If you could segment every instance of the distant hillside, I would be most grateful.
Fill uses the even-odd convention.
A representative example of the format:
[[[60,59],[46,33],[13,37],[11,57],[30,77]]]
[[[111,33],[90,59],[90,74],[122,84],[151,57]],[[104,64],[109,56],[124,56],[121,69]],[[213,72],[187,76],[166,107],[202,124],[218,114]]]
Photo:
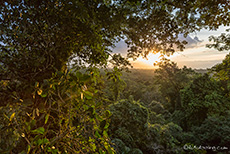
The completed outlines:
[[[130,73],[128,72],[123,72],[123,74],[122,78],[124,79],[129,78],[129,79],[137,81],[138,79],[140,80],[144,80],[146,81],[151,80],[154,75],[154,69],[130,69]]]
[[[194,69],[195,72],[199,73],[204,74],[208,72],[208,69]]]

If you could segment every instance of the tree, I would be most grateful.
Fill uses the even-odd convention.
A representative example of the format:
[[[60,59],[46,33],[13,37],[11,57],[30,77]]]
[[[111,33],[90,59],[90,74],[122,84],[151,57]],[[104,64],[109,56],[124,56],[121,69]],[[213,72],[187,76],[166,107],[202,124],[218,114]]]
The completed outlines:
[[[192,131],[193,131],[193,134],[196,134],[196,138],[194,138],[193,143],[195,143],[197,145],[202,145],[207,144],[205,145],[215,146],[218,144],[219,146],[226,147],[229,145],[229,137],[230,139],[229,132],[229,113],[228,113],[223,116],[215,117],[217,116],[210,116],[206,119],[205,120],[200,127],[194,127]]]
[[[222,62],[223,63],[218,64],[215,66],[211,68],[210,73],[213,74],[214,78],[222,83],[222,87],[224,88],[226,96],[229,97],[230,95],[230,77],[229,79],[230,73],[230,69],[229,71],[230,65],[230,54],[227,54],[225,58]],[[212,48],[214,48],[220,51],[226,51],[230,50],[230,34],[228,33],[227,34],[223,33],[221,35],[217,37],[211,36],[209,37],[210,41],[214,41],[214,43],[212,44],[208,44],[207,47]],[[229,33],[230,29],[225,30]]]
[[[230,77],[229,79],[230,73],[230,69],[229,71],[230,65],[230,54],[227,54],[225,58],[222,62],[223,63],[218,64],[211,68],[210,73],[211,74],[213,75],[214,79],[222,83],[221,84],[221,85],[224,90],[224,93],[226,97],[230,97]]]
[[[121,91],[123,90],[125,86],[125,82],[121,79],[122,74],[118,68],[117,67],[113,67],[115,68],[110,72],[107,72],[106,74],[108,83],[107,84],[106,86],[108,87],[107,92],[108,90],[107,94],[110,99],[115,102],[119,100]]]
[[[200,126],[203,122],[208,116],[220,116],[225,114],[229,109],[229,107],[228,98],[224,96],[223,92],[220,85],[217,81],[213,80],[206,74],[205,74],[198,77],[189,85],[182,90],[181,91],[182,109],[181,111],[185,114],[184,115],[182,119],[184,119],[183,124],[184,124],[183,128],[187,131],[187,130],[191,129],[192,126]]]
[[[214,43],[212,44],[207,44],[207,47],[212,48],[214,48],[220,51],[228,50],[227,51],[230,49],[230,44],[229,42],[230,38],[230,34],[223,33],[219,36],[217,37],[214,36],[210,36],[209,39],[210,41],[214,41]],[[230,30],[230,29],[227,29],[226,32],[229,32]]]
[[[95,72],[93,75],[79,72],[74,73],[68,72],[58,72],[51,78],[40,83],[36,82],[32,98],[22,99],[17,92],[13,92],[11,100],[8,100],[8,104],[1,108],[0,113],[1,120],[0,127],[1,131],[0,150],[1,153],[58,153],[62,152],[67,153],[114,153],[107,133],[108,127],[108,119],[110,115],[110,111],[105,111],[99,96],[100,96],[100,92],[97,88],[98,84],[94,83],[99,81]]]
[[[129,71],[132,71],[130,72],[122,72],[123,74],[122,78],[125,82],[126,83],[126,87],[124,89],[121,94],[121,98],[124,99],[129,98],[130,95],[132,95],[134,99],[135,100],[139,100],[145,104],[145,106],[148,106],[153,100],[160,101],[162,97],[161,98],[160,93],[158,89],[158,85],[155,85],[154,82],[153,76],[155,75],[153,70],[148,70],[140,69],[136,70],[134,69]]]
[[[197,1],[145,1],[122,1],[118,0],[112,1],[93,0],[85,1],[73,1],[69,0],[63,1],[58,0],[56,1],[36,0],[32,2],[25,0],[13,0],[9,1],[1,2],[1,13],[0,17],[1,33],[1,62],[2,66],[1,74],[5,72],[4,78],[8,79],[13,77],[28,82],[32,82],[41,81],[45,78],[49,78],[55,69],[60,70],[66,63],[72,55],[76,56],[75,62],[79,65],[86,62],[90,65],[106,65],[111,52],[110,48],[117,41],[124,38],[129,46],[128,55],[134,58],[140,54],[144,56],[153,50],[156,52],[169,53],[174,53],[173,44],[177,44],[181,50],[185,42],[178,41],[178,34],[181,33],[187,34],[196,30],[199,30],[204,27],[212,29],[216,29],[221,25],[228,25],[229,23],[226,17],[228,17],[228,0],[218,1],[199,0]]]
[[[98,94],[100,78],[95,77],[98,73],[95,67],[108,66],[109,62],[120,68],[129,64],[126,59],[117,54],[111,54],[111,47],[121,39],[125,39],[129,46],[128,57],[136,57],[140,54],[144,56],[153,50],[157,52],[168,53],[174,53],[173,43],[182,49],[185,42],[178,41],[178,33],[187,34],[206,26],[214,30],[221,25],[229,24],[229,20],[225,20],[229,12],[228,1],[211,1],[205,0],[189,1],[185,0],[181,1],[140,1],[100,0],[49,0],[8,0],[0,2],[0,71],[1,89],[0,93],[1,103],[1,118],[3,122],[1,129],[5,136],[10,135],[13,142],[7,141],[8,145],[3,144],[3,152],[13,152],[17,153],[24,152],[44,153],[48,152],[83,153],[113,153],[106,131],[108,124],[106,118],[109,112],[104,111],[102,96]],[[87,72],[74,74],[65,73],[67,64],[74,60],[76,68],[88,67]],[[78,126],[78,119],[84,121]]]
[[[182,129],[177,125],[173,123],[167,123],[164,118],[161,117],[161,115],[157,115],[156,113],[141,105],[141,103],[134,101],[131,96],[128,100],[120,100],[120,101],[110,105],[109,108],[112,114],[111,119],[111,125],[109,129],[109,133],[111,134],[111,138],[116,142],[118,142],[118,149],[121,153],[127,151],[131,149],[136,148],[140,149],[144,153],[150,153],[148,154],[157,153],[172,153],[181,152],[181,149],[178,148],[179,144],[180,144],[177,138],[181,133]]]
[[[170,59],[163,58],[161,61],[156,64],[157,65],[160,67],[155,71],[156,75],[154,78],[156,79],[156,84],[158,84],[160,85],[160,89],[161,94],[166,100],[167,101],[165,105],[167,110],[168,109],[170,112],[174,112],[176,110],[181,108],[181,103],[180,90],[181,90],[192,81],[192,79],[196,74],[191,68],[183,67],[182,69],[178,68],[177,64],[176,63],[169,60]]]
[[[4,3],[1,6],[1,43],[1,62],[7,74],[7,78],[10,78],[9,74],[13,74],[15,79],[27,82],[31,80],[34,82],[41,81],[45,78],[50,78],[55,69],[60,70],[64,67],[73,54],[78,58],[74,61],[79,65],[85,62],[91,65],[101,64],[105,64],[106,60],[109,55],[109,51],[108,46],[111,46],[120,28],[115,22],[112,22],[116,16],[110,18],[113,9],[100,2],[89,1],[85,2],[77,1],[73,2],[69,1],[10,1]],[[103,21],[108,18],[107,22]],[[97,9],[97,12],[93,11]]]

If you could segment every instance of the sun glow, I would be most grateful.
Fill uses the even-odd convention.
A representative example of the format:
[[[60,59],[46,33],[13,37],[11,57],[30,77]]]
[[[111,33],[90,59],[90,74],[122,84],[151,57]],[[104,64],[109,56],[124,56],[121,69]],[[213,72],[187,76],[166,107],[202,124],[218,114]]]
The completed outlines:
[[[156,53],[156,54],[151,53],[147,56],[147,60],[146,58],[142,58],[142,57],[137,58],[137,61],[144,63],[144,64],[154,66],[152,65],[156,62],[161,60],[160,59],[161,54],[160,53]]]

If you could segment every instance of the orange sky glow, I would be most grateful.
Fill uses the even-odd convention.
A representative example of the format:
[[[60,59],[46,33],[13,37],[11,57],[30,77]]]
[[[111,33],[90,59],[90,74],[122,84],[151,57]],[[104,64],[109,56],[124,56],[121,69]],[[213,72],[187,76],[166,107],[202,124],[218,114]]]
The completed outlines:
[[[213,43],[208,41],[208,37],[212,35],[217,36],[218,36],[222,33],[226,33],[226,29],[230,28],[230,27],[222,27],[216,31],[213,31],[203,30],[194,34],[190,34],[190,38],[185,41],[188,41],[190,45],[191,46],[187,46],[183,52],[176,52],[172,55],[170,57],[166,57],[175,62],[176,62],[179,67],[181,67],[185,66],[193,68],[200,69],[210,68],[217,64],[222,62],[226,55],[230,53],[229,51],[221,51],[221,52],[215,49],[210,49],[206,47],[206,43],[207,44]],[[155,54],[151,53],[147,56],[147,59],[140,57],[135,61],[131,61],[132,66],[133,64],[133,68],[140,69],[153,69],[158,68],[152,64],[156,63],[155,62],[160,60],[160,55],[159,53]],[[197,38],[199,42],[195,43],[194,42],[195,38]],[[119,49],[122,51],[122,48]]]

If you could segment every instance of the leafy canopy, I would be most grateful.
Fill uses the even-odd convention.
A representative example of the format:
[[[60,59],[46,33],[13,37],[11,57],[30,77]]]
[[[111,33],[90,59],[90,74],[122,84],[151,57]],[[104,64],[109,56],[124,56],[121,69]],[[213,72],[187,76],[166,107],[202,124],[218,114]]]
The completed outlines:
[[[216,29],[221,25],[229,25],[229,5],[226,0],[220,1],[211,1],[205,0],[189,1],[185,0],[149,1],[91,0],[86,1],[80,0],[75,1],[69,0],[53,0],[49,1],[43,0],[36,0],[32,1],[24,0],[12,0],[1,2],[0,9],[0,32],[1,52],[0,56],[1,62],[1,70],[7,78],[11,75],[20,80],[35,82],[36,81],[42,81],[43,77],[48,78],[55,69],[59,70],[67,63],[71,56],[76,57],[74,60],[78,67],[86,63],[90,65],[106,65],[108,57],[112,56],[110,47],[117,41],[124,38],[129,47],[128,56],[134,58],[139,55],[144,56],[150,52],[174,53],[173,45],[176,44],[182,50],[185,43],[178,40],[178,34],[182,33],[186,35],[204,27],[211,29]],[[116,63],[123,63],[125,59],[116,60],[121,56],[117,56],[115,60],[111,59]]]
[[[1,136],[6,140],[1,140],[1,153],[102,153],[113,153],[107,133],[109,112],[104,110],[104,101],[101,89],[101,80],[96,67],[108,67],[110,63],[120,69],[129,64],[127,59],[118,54],[112,54],[112,49],[117,41],[124,39],[129,47],[128,58],[135,58],[140,55],[145,56],[150,52],[160,52],[164,54],[170,54],[174,52],[174,43],[181,51],[186,43],[178,40],[178,34],[182,33],[186,35],[202,28],[216,29],[221,25],[229,25],[229,4],[227,0],[218,1],[200,0],[193,1],[185,0],[168,0],[164,1],[158,0],[137,1],[103,0],[32,0],[6,0],[0,2],[0,92],[1,106],[0,110],[1,124]],[[71,62],[78,68],[88,67],[87,72],[67,73],[66,65]],[[113,90],[117,95],[113,99],[119,99],[119,86]],[[116,80],[116,73],[107,73]]]

